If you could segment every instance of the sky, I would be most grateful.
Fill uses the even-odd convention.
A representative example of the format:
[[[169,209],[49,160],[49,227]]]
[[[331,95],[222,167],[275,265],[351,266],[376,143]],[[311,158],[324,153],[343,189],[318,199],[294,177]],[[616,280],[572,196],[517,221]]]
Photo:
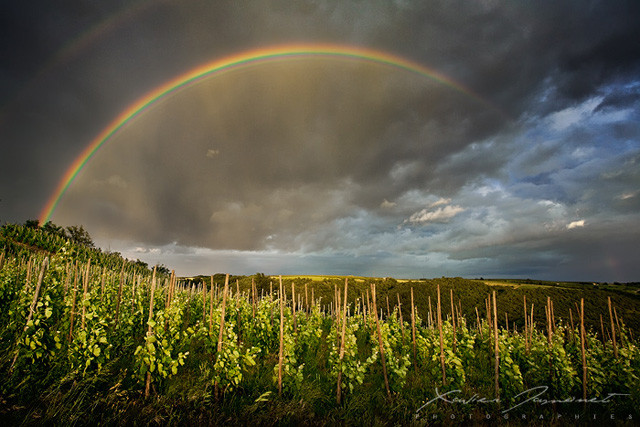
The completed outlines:
[[[0,223],[18,223],[41,217],[62,183],[69,184],[49,217],[58,226],[83,225],[100,248],[153,264],[162,263],[183,276],[224,272],[239,274],[344,274],[404,278],[452,276],[623,282],[640,280],[640,30],[640,1],[425,1],[421,0],[251,1],[214,2],[185,0],[123,1],[68,0],[55,2],[37,0],[4,4],[0,22]],[[260,60],[204,76],[148,104],[104,141],[71,180],[65,178],[90,146],[139,103],[206,64],[228,61],[250,51],[291,48],[327,46],[342,52],[370,52],[368,60],[352,55],[301,55]]]

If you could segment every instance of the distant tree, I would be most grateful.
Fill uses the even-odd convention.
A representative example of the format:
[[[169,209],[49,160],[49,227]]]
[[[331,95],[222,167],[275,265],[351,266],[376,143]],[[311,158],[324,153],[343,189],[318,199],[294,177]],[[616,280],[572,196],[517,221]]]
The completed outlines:
[[[39,226],[39,221],[35,219],[30,219],[25,221],[24,226],[30,228],[38,228]]]
[[[156,267],[156,271],[158,274],[162,274],[169,275],[170,273],[170,269],[164,265],[162,264],[156,264],[155,269]]]
[[[135,264],[138,268],[139,267],[146,269],[148,268],[148,264],[147,263],[140,260],[141,259],[136,259]]]
[[[67,237],[64,228],[55,224],[50,221],[47,221],[42,227],[43,230],[49,233],[58,235],[62,237]]]
[[[94,248],[94,244],[88,232],[84,229],[82,225],[78,226],[69,226],[66,228],[68,236],[70,240],[76,243],[90,248]]]

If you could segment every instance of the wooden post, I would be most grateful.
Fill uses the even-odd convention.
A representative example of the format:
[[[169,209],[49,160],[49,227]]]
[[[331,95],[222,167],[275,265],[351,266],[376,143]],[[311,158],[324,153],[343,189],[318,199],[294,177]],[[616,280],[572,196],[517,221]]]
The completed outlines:
[[[569,309],[570,320],[571,330],[571,341],[573,344],[574,340],[574,324],[572,315],[572,311],[570,307]]]
[[[280,322],[279,351],[278,374],[278,392],[280,396],[282,393],[282,371],[283,361],[284,331],[284,309],[283,290],[282,279],[279,275],[280,285]]]
[[[344,356],[344,352],[346,329],[346,315],[347,297],[348,279],[345,277],[344,302],[343,300],[342,320],[341,341],[339,355],[339,363],[341,368]],[[340,369],[338,373],[337,388],[337,403],[340,404],[341,398],[341,384],[342,370]]]
[[[86,268],[83,280],[83,293],[82,302],[81,329],[84,330],[85,328],[85,322],[86,310],[85,301],[87,297],[89,273],[91,261],[89,258]]]
[[[117,327],[119,320],[119,313],[121,301],[123,287],[124,277],[124,273],[125,261],[123,260],[120,276],[119,288],[118,293],[116,307],[115,319],[115,323],[116,327]]]
[[[549,346],[551,349],[552,343],[553,330],[552,323],[551,302],[551,301],[550,297],[547,297],[547,306],[545,307],[547,318],[548,340]]]
[[[608,299],[608,307],[610,316],[611,324],[611,332],[615,358],[619,357],[618,356],[618,353],[616,339],[616,331],[613,317],[612,312],[611,298],[609,296]]]
[[[135,305],[136,287],[136,280],[137,282],[137,287],[140,287],[140,283],[141,279],[140,275],[138,274],[133,282],[132,291],[132,310],[131,314],[133,315],[135,312]]]
[[[210,276],[211,280],[211,287],[209,295],[210,296],[209,301],[209,333],[212,334],[213,330],[213,322],[214,300],[214,291],[213,280],[213,276]]]
[[[452,349],[455,354],[456,350],[456,324],[454,308],[453,289],[450,289],[451,310],[451,319],[453,331],[453,344]]]
[[[525,347],[525,351],[527,355],[529,352],[528,328],[528,324],[527,306],[526,302],[526,295],[523,296],[524,314],[524,327]]]
[[[391,314],[390,312],[390,308],[388,294],[386,296],[386,303],[388,316],[389,318]]]
[[[487,321],[489,328],[489,333],[491,340],[493,340],[493,336],[492,325],[493,321],[492,319],[491,306],[490,301],[491,297],[489,296],[485,301],[486,308],[487,312]]]
[[[412,330],[413,352],[413,357],[414,369],[417,373],[417,367],[416,346],[416,340],[415,317],[415,311],[414,300],[413,287],[411,287],[411,322]]]
[[[497,315],[497,310],[496,295],[494,290],[493,292],[493,299],[494,327],[494,338],[495,368],[495,396],[497,400],[499,397],[499,345],[498,338]]]
[[[156,267],[154,267],[151,286],[150,304],[148,322],[149,324],[153,318],[154,297],[155,293],[156,277]],[[145,391],[145,398],[148,398],[150,393],[151,375],[150,371],[148,369],[146,374]],[[151,325],[148,325],[147,336],[149,336],[153,333]]]
[[[223,291],[222,304],[220,322],[219,333],[218,338],[217,349],[216,353],[214,357],[213,364],[215,364],[218,355],[221,353],[224,340],[224,332],[226,309],[226,302],[228,297],[229,291],[229,274],[226,274],[225,283]],[[217,400],[219,396],[219,385],[216,380],[214,383],[214,395]],[[210,318],[210,327],[211,329],[212,316]],[[211,307],[213,307],[213,301],[211,301]]]
[[[529,329],[529,335],[530,333],[529,339],[529,343],[531,344],[533,337],[534,316],[534,303],[532,303],[531,306],[530,316]]]
[[[432,329],[433,329],[434,323],[432,313],[432,307],[431,300],[430,296],[428,296],[429,310],[429,320],[428,318],[429,328]]]
[[[26,288],[29,289],[30,287],[31,276],[32,256],[30,256],[28,261],[27,265],[26,282],[25,280]]]
[[[401,328],[402,340],[403,345],[404,345],[405,337],[403,319],[402,312],[402,308],[400,300],[399,293],[397,293],[398,308],[400,324]]]
[[[28,325],[31,321],[38,301],[42,283],[44,276],[45,271],[49,264],[49,258],[45,257],[42,264],[38,277],[38,279],[32,302],[30,306],[28,317],[22,332],[23,334],[28,330]],[[15,364],[19,355],[19,351],[20,347],[18,347],[15,354],[8,373],[12,374]]]
[[[505,313],[505,325],[506,331],[508,334],[509,330],[508,318],[508,314],[506,311]]]
[[[581,329],[580,331],[581,335],[581,351],[583,370],[583,399],[586,405],[587,394],[587,390],[586,386],[587,382],[587,370],[585,350],[585,337],[584,314],[584,298],[581,298],[581,309],[580,313]]]
[[[207,290],[206,281],[202,281],[202,289],[203,309],[203,317],[202,322],[203,320],[203,326],[206,319],[206,302]]]
[[[103,266],[102,274],[101,279],[101,302],[102,300],[104,295],[105,289],[106,269],[106,266]],[[65,286],[65,292],[66,290],[66,284]]]
[[[253,276],[252,278],[252,285],[251,283],[252,289],[252,318],[255,318],[256,308],[256,293],[255,280]]]
[[[291,285],[292,305],[292,316],[293,320],[294,332],[297,331],[296,312],[296,302],[295,287],[295,283],[292,279]]]
[[[226,305],[228,290],[229,278],[229,274],[226,274],[224,290],[223,291],[223,299],[222,303],[220,323],[218,339],[216,358],[217,358],[217,354],[221,352],[224,339],[224,332],[226,309]]]
[[[440,287],[438,283],[437,288],[437,318],[439,334],[440,352],[440,358],[441,362],[442,374],[443,385],[446,385],[446,374],[444,354],[444,347],[442,327],[441,302],[440,291]]]
[[[64,296],[62,297],[66,298],[67,293],[69,286],[71,273],[70,271],[70,267],[68,261],[66,265],[65,279],[63,291],[64,291]]]
[[[621,332],[622,331],[617,314],[617,311],[615,306],[613,306],[614,318],[615,318],[617,331],[619,331],[620,343],[621,346],[624,346],[623,340],[623,336]]]
[[[76,305],[77,292],[78,276],[79,273],[77,267],[77,260],[74,269],[74,281],[72,299],[72,306],[70,314],[70,321],[69,334],[68,341],[71,342],[73,334],[74,320]]]
[[[476,305],[475,310],[477,321],[477,328],[480,334],[482,340],[482,330],[480,322],[479,313],[477,307]]]
[[[602,314],[600,314],[601,332],[601,338],[604,346],[605,342],[606,335],[605,337],[605,331],[603,323],[603,319]]]
[[[380,353],[385,383],[385,387],[387,392],[387,396],[391,397],[387,374],[385,358],[384,349],[379,321],[377,315],[376,297],[375,288],[375,283],[371,283],[371,289],[373,308],[373,312],[376,313],[375,317],[377,333]]]

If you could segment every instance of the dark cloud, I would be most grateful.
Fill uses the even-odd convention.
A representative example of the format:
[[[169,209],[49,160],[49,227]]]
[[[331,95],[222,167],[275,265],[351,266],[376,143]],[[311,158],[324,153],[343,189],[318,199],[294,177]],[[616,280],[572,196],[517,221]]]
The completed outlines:
[[[346,60],[295,60],[265,63],[202,81],[158,102],[130,122],[95,154],[67,191],[52,219],[64,225],[83,223],[96,239],[139,257],[156,258],[191,272],[218,257],[220,267],[273,272],[297,262],[300,270],[403,276],[454,275],[522,275],[560,278],[610,277],[631,279],[638,274],[623,251],[640,232],[634,224],[640,199],[637,163],[640,137],[638,92],[640,7],[637,2],[545,2],[533,4],[495,1],[461,2],[376,1],[363,4],[353,1],[250,2],[150,1],[99,3],[77,0],[60,4],[10,5],[2,16],[0,84],[0,172],[1,220],[21,222],[36,216],[73,160],[115,117],[143,95],[200,64],[244,50],[278,44],[310,42],[335,43],[384,50],[416,61],[460,82],[462,91],[401,69]],[[595,260],[587,271],[579,272],[581,260]]]

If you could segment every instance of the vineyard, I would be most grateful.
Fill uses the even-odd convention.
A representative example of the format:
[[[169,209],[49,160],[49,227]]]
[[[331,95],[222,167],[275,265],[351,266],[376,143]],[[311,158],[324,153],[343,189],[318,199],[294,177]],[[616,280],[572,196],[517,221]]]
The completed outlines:
[[[463,422],[548,424],[565,420],[585,422],[596,420],[632,423],[640,418],[640,351],[637,340],[640,303],[633,292],[597,290],[591,292],[527,286],[516,290],[460,279],[398,282],[392,279],[340,278],[319,279],[221,275],[184,279],[94,248],[88,248],[33,227],[4,226],[0,240],[0,418],[15,423],[113,424],[117,423],[190,424],[256,423],[273,424],[417,424]]]

